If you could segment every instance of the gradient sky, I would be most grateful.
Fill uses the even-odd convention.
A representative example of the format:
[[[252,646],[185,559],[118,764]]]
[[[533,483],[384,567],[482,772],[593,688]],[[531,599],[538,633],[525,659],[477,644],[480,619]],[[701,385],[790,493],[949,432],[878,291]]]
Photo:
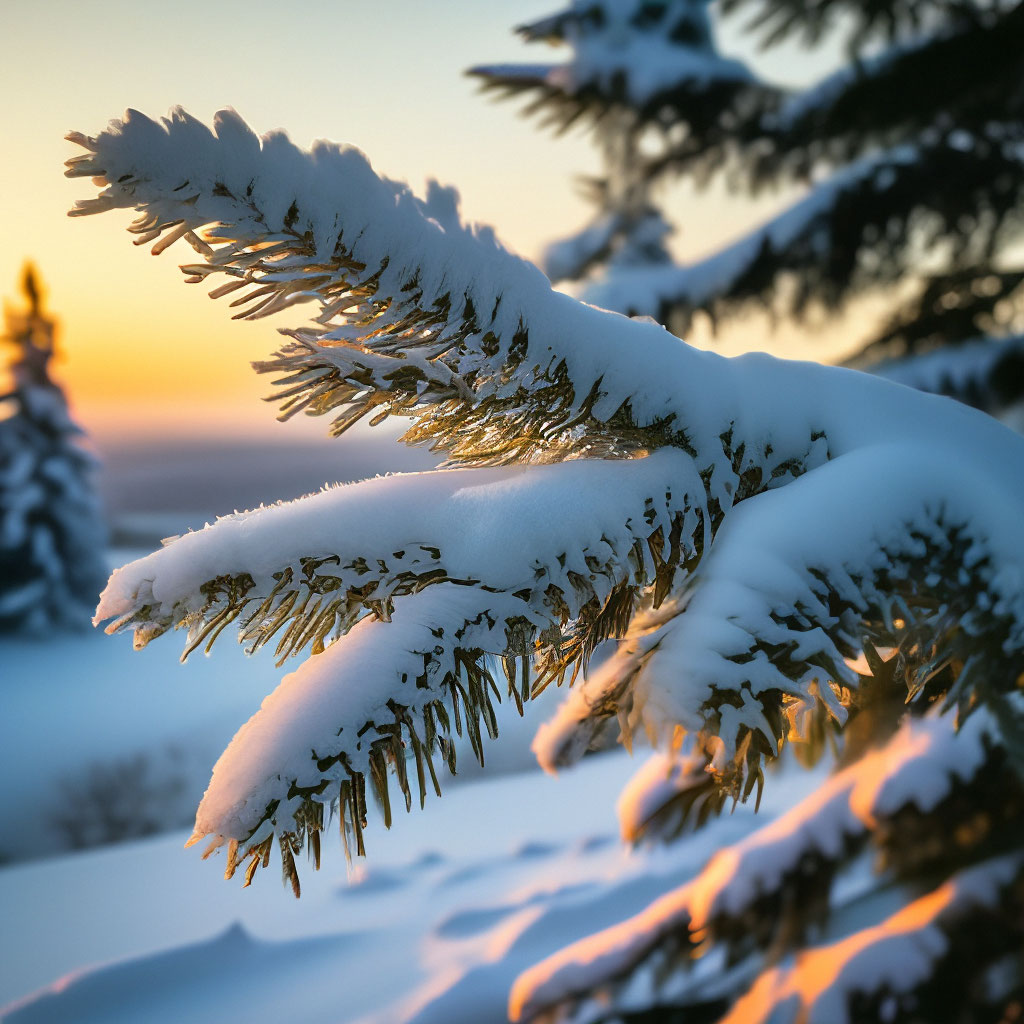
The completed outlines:
[[[508,246],[532,258],[546,242],[580,227],[589,213],[574,191],[572,176],[597,170],[596,155],[583,132],[556,139],[517,115],[516,105],[484,99],[462,71],[475,62],[546,59],[556,51],[522,45],[510,30],[513,25],[561,6],[550,0],[447,0],[442,5],[413,0],[302,2],[287,10],[266,0],[178,0],[173,4],[133,0],[43,0],[34,4],[7,1],[0,19],[5,46],[0,68],[0,128],[5,146],[0,168],[0,217],[6,241],[0,252],[0,295],[14,297],[23,260],[33,259],[48,287],[50,309],[61,319],[63,356],[58,369],[84,426],[107,436],[175,432],[261,433],[274,425],[274,408],[258,401],[269,389],[246,365],[277,347],[273,320],[233,324],[223,303],[210,302],[201,288],[184,286],[175,265],[189,256],[176,248],[157,259],[130,244],[127,213],[71,220],[65,212],[92,187],[87,182],[63,178],[63,161],[76,151],[62,136],[71,128],[93,135],[129,105],[155,117],[179,103],[207,122],[220,106],[233,105],[258,132],[281,127],[303,146],[318,136],[353,143],[367,152],[378,172],[410,181],[418,191],[430,175],[460,188],[466,218],[491,223]],[[780,199],[756,207],[715,192],[699,196],[678,187],[665,197],[670,216],[681,226],[676,249],[684,258],[715,248]],[[755,61],[771,77],[800,84],[821,73],[837,55],[788,51]],[[751,58],[752,47],[727,26],[721,35],[722,50]],[[740,343],[755,349],[773,343],[760,328]]]

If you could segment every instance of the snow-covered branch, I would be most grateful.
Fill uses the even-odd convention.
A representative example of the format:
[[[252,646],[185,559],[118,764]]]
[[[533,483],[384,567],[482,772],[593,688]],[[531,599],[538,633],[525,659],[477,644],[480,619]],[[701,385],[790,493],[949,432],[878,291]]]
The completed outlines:
[[[793,1019],[834,1024],[847,1024],[854,1019],[849,1008],[854,999],[895,1007],[933,979],[933,972],[954,947],[956,938],[975,915],[985,919],[985,911],[995,911],[1020,877],[1022,866],[1021,854],[1011,854],[967,868],[874,926],[868,927],[830,945],[805,950],[778,966],[765,971],[722,1019],[722,1024],[764,1024],[777,1019],[781,1010]]]
[[[233,111],[223,111],[215,118],[215,134],[180,109],[160,124],[132,111],[97,137],[69,136],[89,152],[69,161],[69,175],[91,177],[105,186],[97,198],[80,202],[72,213],[88,214],[116,208],[137,208],[141,215],[130,229],[158,252],[184,237],[206,261],[183,268],[192,282],[219,275],[229,279],[212,293],[232,296],[242,318],[262,317],[304,302],[317,306],[311,325],[288,332],[294,340],[260,370],[287,374],[282,393],[285,414],[337,412],[336,433],[370,412],[378,419],[394,413],[418,417],[410,439],[446,447],[458,458],[480,462],[524,461],[544,445],[548,460],[576,450],[591,455],[642,444],[629,430],[654,425],[670,415],[668,390],[634,411],[629,398],[642,388],[635,357],[620,353],[618,320],[554,292],[537,268],[501,249],[490,230],[461,227],[450,192],[435,187],[423,202],[405,186],[376,177],[361,152],[321,141],[305,154],[278,132],[257,138]],[[647,349],[650,367],[676,342],[651,329],[638,345]]]
[[[632,315],[649,315],[663,322],[687,322],[697,310],[713,315],[753,300],[778,304],[778,283],[789,273],[796,285],[784,301],[799,314],[814,300],[835,307],[852,292],[897,281],[918,266],[921,244],[961,256],[961,248],[982,254],[1014,226],[1008,215],[1021,201],[1022,155],[1017,147],[993,145],[979,150],[969,141],[952,139],[900,146],[870,154],[815,183],[806,195],[736,241],[692,264],[638,269],[616,265],[578,290],[582,300]],[[978,230],[966,238],[959,228],[961,217],[977,219]]]
[[[722,56],[715,47],[706,3],[680,0],[659,4],[602,2],[574,4],[562,12],[519,27],[517,31],[526,40],[571,45],[571,59],[560,63],[495,64],[475,66],[468,73],[481,79],[485,88],[509,95],[529,95],[528,113],[542,113],[548,123],[563,131],[584,115],[599,121],[612,108],[629,109],[637,124],[686,120],[696,137],[721,136],[720,122],[728,120],[730,110],[743,103],[749,93],[774,94],[775,90],[761,84],[742,61]]]
[[[935,394],[942,394],[987,410],[997,409],[1020,398],[1018,366],[1024,365],[1024,334],[1010,336],[982,338],[964,342],[952,348],[947,347],[903,357],[878,361],[866,367],[870,372],[913,388]]]
[[[692,749],[686,752],[674,751],[656,752],[643,764],[620,794],[617,810],[623,841],[634,843],[643,840],[667,840],[676,838],[686,831],[699,829],[712,817],[721,811],[728,795],[716,782],[708,753],[700,749]]]
[[[189,239],[208,261],[185,268],[196,280],[220,272],[257,304],[254,316],[310,299],[320,312],[273,365],[292,374],[289,400],[319,412],[342,406],[341,428],[370,409],[418,417],[409,439],[442,443],[457,461],[517,464],[384,479],[330,490],[292,504],[230,517],[114,574],[97,614],[145,642],[174,625],[190,629],[189,648],[212,641],[234,620],[251,647],[277,636],[279,655],[340,644],[327,665],[362,646],[337,639],[353,627],[378,651],[392,616],[438,615],[430,589],[458,587],[460,612],[439,626],[449,636],[487,621],[486,639],[437,652],[483,677],[484,655],[536,659],[541,685],[584,666],[595,643],[609,636],[626,640],[539,742],[546,762],[558,765],[583,750],[597,725],[611,717],[669,743],[681,726],[710,744],[712,773],[733,795],[746,796],[761,779],[761,765],[812,711],[842,722],[862,683],[846,660],[883,647],[898,650],[890,682],[913,699],[945,699],[964,709],[999,698],[1024,669],[1024,555],[1018,526],[1024,514],[1024,448],[1019,437],[976,411],[857,372],[750,355],[732,360],[692,349],[656,325],[624,319],[554,292],[538,271],[503,251],[488,233],[460,227],[451,193],[435,189],[426,202],[374,175],[362,154],[322,142],[305,155],[277,133],[257,139],[232,112],[218,116],[216,135],[179,111],[161,125],[134,114],[94,139],[75,137],[90,153],[72,162],[72,173],[100,177],[103,191],[78,212],[137,206],[143,213],[134,230],[161,249],[177,236]],[[387,708],[392,736],[423,727],[425,708],[455,703],[454,690],[411,698],[382,663],[374,706]],[[345,736],[326,756],[340,773],[299,785],[356,785],[356,752]],[[813,197],[771,231],[813,243],[818,208]],[[285,800],[281,827],[291,835],[318,829],[309,803],[296,810]],[[218,813],[207,829],[219,837],[245,840],[248,827],[223,826]],[[350,724],[366,710],[361,687],[349,711],[331,711]],[[322,674],[311,668],[282,692],[297,692]],[[883,188],[885,163],[857,172]],[[254,777],[235,801],[267,796]],[[396,647],[420,658],[419,640]],[[398,755],[382,736],[381,759]],[[273,768],[290,787],[290,769]]]
[[[325,807],[336,801],[345,848],[362,854],[368,783],[390,827],[389,771],[409,810],[415,787],[422,807],[429,786],[441,795],[434,759],[439,756],[453,774],[456,770],[454,736],[466,732],[478,761],[484,763],[483,735],[498,735],[494,704],[503,700],[492,674],[495,662],[486,655],[507,654],[515,631],[530,633],[533,613],[521,599],[506,593],[487,593],[446,583],[400,600],[389,623],[365,617],[349,633],[286,677],[239,732],[216,764],[210,785],[198,810],[192,843],[212,835],[206,854],[227,843],[229,877],[243,858],[248,858],[247,884],[278,838],[286,878],[298,894],[298,876],[293,857],[308,840],[319,864],[319,834],[324,829]],[[529,697],[529,674],[524,671],[520,691],[514,674],[508,677],[509,695],[519,702]]]
[[[286,657],[312,644],[315,653],[368,612],[387,619],[395,600],[439,582],[519,595],[534,614],[559,627],[605,605],[612,591],[621,587],[645,588],[667,573],[664,587],[703,542],[705,525],[704,487],[686,454],[666,449],[644,460],[574,461],[562,465],[450,471],[399,475],[332,488],[297,501],[225,517],[206,529],[177,538],[162,549],[115,572],[101,598],[95,621],[113,619],[108,632],[134,628],[139,648],[172,626],[188,626],[190,651],[239,618],[241,641],[257,648],[284,629],[277,652]]]
[[[973,17],[959,17],[899,40],[826,76],[819,82],[787,99],[761,122],[765,141],[774,151],[773,157],[761,157],[763,171],[795,157],[806,167],[817,158],[847,159],[909,132],[944,133],[952,123],[975,126],[987,138],[999,138],[1000,126],[1013,126],[1019,121],[1019,51],[1024,32],[1024,9],[976,9]],[[978,88],[977,71],[985,68],[985,88]],[[961,128],[960,136],[967,146],[971,141]],[[995,95],[1006,97],[1003,102],[992,103]]]
[[[851,849],[909,807],[927,815],[949,797],[957,785],[969,782],[984,769],[1001,737],[993,718],[978,713],[958,732],[949,716],[932,716],[906,724],[891,742],[835,776],[785,814],[734,845],[717,852],[698,876],[662,897],[634,917],[569,947],[520,976],[510,998],[513,1019],[532,1019],[559,1005],[576,1024],[609,1018],[620,997],[627,999],[630,980],[648,957],[663,960],[676,949],[684,963],[710,937],[742,949],[750,936],[750,909],[760,901],[774,899],[786,884],[798,887],[810,883],[809,863],[835,864],[848,858]],[[665,983],[673,991],[666,1001],[685,1005],[689,988],[687,971],[668,974]],[[769,925],[773,930],[787,927],[781,917]],[[792,900],[789,908],[801,908],[801,900]],[[698,961],[690,967],[699,973]]]

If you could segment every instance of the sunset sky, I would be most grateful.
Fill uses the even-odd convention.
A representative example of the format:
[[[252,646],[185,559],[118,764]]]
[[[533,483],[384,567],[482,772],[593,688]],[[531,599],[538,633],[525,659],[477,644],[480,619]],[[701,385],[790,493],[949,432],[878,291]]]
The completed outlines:
[[[5,157],[0,166],[0,215],[6,243],[0,251],[0,295],[13,299],[25,258],[34,261],[48,287],[49,307],[61,320],[63,356],[58,371],[86,428],[107,435],[198,432],[261,433],[274,427],[274,408],[257,400],[269,389],[246,365],[277,347],[273,321],[232,323],[223,304],[209,301],[201,288],[184,286],[175,265],[189,255],[175,247],[157,260],[130,245],[126,214],[69,220],[65,212],[92,188],[87,181],[64,179],[63,162],[76,151],[62,136],[71,128],[94,135],[129,105],[155,117],[178,103],[207,122],[220,106],[233,105],[258,132],[281,127],[303,146],[318,136],[354,143],[367,152],[377,170],[421,189],[427,176],[459,186],[466,218],[493,224],[508,247],[533,258],[547,241],[580,227],[589,213],[574,191],[573,175],[597,170],[596,155],[583,132],[557,139],[518,115],[516,105],[485,99],[463,71],[476,62],[547,59],[556,52],[522,45],[511,31],[513,25],[561,6],[556,2],[496,0],[305,2],[288,9],[264,0],[182,0],[172,5],[136,0],[49,0],[43,3],[4,5],[4,60],[0,65],[0,119]],[[669,215],[681,226],[676,251],[685,258],[715,248],[779,198],[757,208],[715,192],[698,196],[678,188],[665,196]],[[825,71],[835,56],[787,51],[755,62],[765,74],[797,85]],[[723,51],[750,59],[753,49],[730,25],[720,36]],[[756,348],[772,343],[759,335],[748,343]]]

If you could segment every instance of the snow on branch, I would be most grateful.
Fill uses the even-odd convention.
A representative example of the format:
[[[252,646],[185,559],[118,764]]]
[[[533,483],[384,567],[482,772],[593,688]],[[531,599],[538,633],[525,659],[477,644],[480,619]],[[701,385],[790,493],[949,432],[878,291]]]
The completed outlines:
[[[329,489],[296,501],[225,517],[206,529],[177,538],[160,550],[115,572],[101,598],[95,622],[112,619],[108,633],[133,627],[138,648],[173,626],[189,628],[187,654],[238,619],[241,642],[256,648],[283,631],[277,650],[282,659],[311,645],[315,653],[368,612],[387,619],[395,599],[441,582],[519,595],[533,614],[555,626],[594,617],[617,588],[644,589],[662,575],[670,579],[704,539],[704,487],[685,454],[667,449],[644,460],[574,461],[559,465],[447,471],[392,476]]]
[[[598,723],[612,717],[670,743],[679,727],[703,735],[716,777],[733,795],[747,795],[761,780],[761,763],[811,711],[842,721],[862,681],[846,660],[884,648],[898,650],[890,679],[913,699],[995,705],[1024,669],[1024,443],[1009,430],[971,409],[852,371],[750,355],[731,360],[692,349],[655,324],[628,320],[554,292],[539,271],[501,249],[488,231],[460,227],[452,193],[434,186],[426,201],[373,173],[362,153],[323,142],[304,154],[278,132],[259,138],[231,111],[218,115],[215,134],[179,110],[160,125],[134,113],[96,137],[72,136],[88,153],[71,161],[71,174],[98,177],[102,192],[76,212],[135,207],[142,213],[132,230],[159,251],[180,237],[205,259],[184,269],[195,281],[220,273],[254,317],[309,301],[317,314],[266,367],[287,373],[286,412],[340,410],[339,431],[367,412],[415,416],[408,440],[443,445],[457,462],[495,465],[370,481],[224,520],[114,574],[97,614],[113,630],[133,627],[139,646],[175,625],[189,629],[188,650],[211,642],[234,621],[250,648],[276,637],[279,656],[343,644],[322,666],[364,647],[337,639],[355,626],[374,650],[404,613],[445,616],[442,596],[459,588],[459,613],[441,623],[447,636],[488,621],[486,638],[437,653],[484,676],[473,650],[536,661],[539,686],[584,667],[596,641],[625,637],[621,651],[589,679],[544,742],[552,766],[577,756]],[[394,738],[421,727],[433,690],[412,701],[383,663],[378,705],[419,709],[386,719]],[[378,731],[380,757],[360,767],[350,741],[322,757],[348,757],[329,784],[350,786],[398,753]],[[768,232],[777,243],[798,235],[814,245],[818,201],[813,196]],[[318,800],[295,807],[282,803],[286,844],[318,830]],[[413,625],[396,631],[396,662],[423,654]],[[245,837],[219,813],[209,820],[214,836]],[[888,164],[860,168],[882,189]],[[298,692],[320,673],[312,668],[282,692]],[[267,792],[251,777],[235,801]],[[350,827],[360,820],[358,798],[348,795]],[[287,758],[273,769],[291,785]],[[731,256],[715,274],[735,271]]]
[[[298,873],[294,857],[307,842],[319,867],[320,832],[325,828],[325,812],[336,801],[344,849],[362,854],[368,787],[382,807],[385,826],[391,826],[389,771],[410,809],[414,786],[422,807],[429,785],[439,797],[441,790],[433,759],[438,756],[456,773],[454,734],[467,732],[475,756],[484,763],[483,735],[498,735],[494,706],[503,697],[492,675],[495,662],[486,656],[506,654],[516,629],[530,624],[531,610],[518,597],[444,583],[398,601],[390,623],[365,617],[344,637],[288,675],[237,734],[219,760],[198,812],[191,844],[212,835],[204,856],[228,844],[227,877],[247,858],[246,884],[269,859],[275,836],[280,847],[285,878],[299,895]],[[529,674],[523,672],[521,693],[512,674],[508,679],[509,694],[518,702],[529,697]]]
[[[931,892],[915,900],[877,925],[865,928],[833,944],[801,951],[796,957],[764,972],[722,1020],[722,1024],[757,1024],[777,1020],[780,1010],[793,1019],[834,1024],[848,1024],[852,1019],[850,1004],[853,997],[886,997],[900,1001],[933,978],[936,967],[951,950],[955,936],[975,914],[996,908],[1020,876],[1024,860],[1020,854],[1011,854],[962,870]]]
[[[1019,398],[1016,368],[1024,364],[1024,333],[1003,337],[985,337],[942,348],[875,362],[865,367],[872,373],[922,391],[950,396],[979,408],[990,409],[1009,404]]]
[[[933,8],[923,7],[919,0],[890,0],[886,3],[865,5],[861,0],[722,0],[722,13],[728,17],[735,13],[747,16],[746,29],[759,34],[762,48],[770,48],[787,39],[806,44],[816,44],[840,22],[848,49],[857,54],[868,42],[891,41],[907,32],[920,32]],[[950,4],[945,9],[955,12],[977,11],[976,7]]]
[[[528,108],[529,114],[546,109],[549,122],[566,129],[583,113],[597,114],[620,101],[638,109],[641,120],[652,119],[669,104],[685,114],[688,104],[706,104],[711,97],[717,108],[726,108],[740,90],[754,87],[757,79],[741,61],[698,49],[686,50],[662,39],[636,38],[624,47],[617,43],[578,47],[573,62],[544,64],[502,64],[474,66],[468,73],[483,79],[486,88],[513,95],[530,92],[537,94]]]
[[[543,253],[541,265],[551,280],[555,282],[579,278],[591,267],[608,258],[616,242],[625,233],[624,217],[619,212],[602,212],[598,217],[570,237],[549,244]]]
[[[472,67],[468,73],[481,79],[485,88],[509,95],[530,94],[528,113],[543,112],[548,122],[563,131],[585,114],[598,119],[613,106],[631,109],[639,122],[685,119],[698,126],[701,134],[718,121],[747,91],[775,92],[760,84],[747,66],[740,61],[722,56],[715,47],[706,3],[681,0],[655,5],[633,1],[578,4],[563,12],[517,28],[526,41],[543,41],[571,44],[572,59],[561,63],[497,64]]]
[[[1018,8],[1002,11],[977,9],[972,17],[959,18],[896,42],[831,74],[809,88],[787,99],[761,122],[766,137],[781,160],[798,152],[848,159],[857,152],[892,138],[895,132],[934,130],[951,123],[976,126],[986,138],[998,138],[998,123],[1016,123],[1021,112],[1015,86],[1019,81],[1019,53],[1024,24],[1024,11]],[[976,76],[978,67],[985,67],[986,88],[978,91]],[[992,104],[992,95],[1005,95],[1005,103]]]
[[[693,743],[694,750],[658,752],[652,755],[631,779],[620,795],[616,806],[623,841],[634,843],[644,840],[671,840],[688,830],[696,831],[722,810],[729,795],[717,784],[710,761],[713,755]]]
[[[666,949],[678,949],[683,963],[709,937],[742,947],[750,931],[749,908],[779,892],[786,881],[800,885],[810,859],[834,864],[848,857],[850,847],[910,806],[926,815],[948,798],[957,784],[970,782],[986,766],[993,748],[1003,740],[993,717],[979,712],[958,731],[949,716],[933,715],[906,723],[889,744],[827,780],[825,784],[786,813],[739,842],[716,853],[701,873],[630,919],[569,946],[521,975],[512,990],[510,1008],[512,1019],[533,1019],[558,1007],[577,1023],[605,1018],[642,963],[649,957],[664,957]],[[686,1003],[686,981],[675,985],[674,999]],[[784,922],[775,921],[771,927],[785,928]]]

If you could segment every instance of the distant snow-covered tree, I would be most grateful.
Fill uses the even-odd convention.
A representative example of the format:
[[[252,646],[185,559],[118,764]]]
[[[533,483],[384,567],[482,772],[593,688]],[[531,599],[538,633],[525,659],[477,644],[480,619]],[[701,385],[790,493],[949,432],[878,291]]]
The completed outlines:
[[[6,309],[6,336],[1,343],[9,354],[6,365],[10,388],[0,398],[0,631],[25,630],[38,633],[54,627],[86,627],[108,570],[104,558],[106,533],[93,483],[95,460],[76,443],[82,431],[71,421],[63,392],[50,376],[49,363],[54,351],[55,323],[42,310],[40,287],[30,266],[23,277],[27,310]]]
[[[273,642],[281,659],[309,654],[240,730],[215,767],[193,834],[251,879],[278,846],[285,878],[299,892],[297,857],[304,845],[319,864],[322,831],[334,811],[346,849],[363,854],[368,792],[390,820],[394,791],[407,809],[456,768],[453,734],[465,732],[483,761],[498,699],[522,704],[551,682],[576,681],[563,707],[535,741],[544,765],[571,763],[606,726],[648,734],[663,751],[630,788],[619,810],[627,836],[667,836],[767,784],[765,766],[792,748],[811,758],[833,743],[846,764],[822,790],[613,931],[588,938],[520,978],[510,1008],[517,1017],[584,1020],[935,1020],[934,1006],[952,1008],[958,1020],[1007,1019],[1024,991],[1024,804],[1020,779],[1024,650],[1024,440],[978,411],[859,372],[752,355],[731,359],[693,349],[655,324],[628,320],[553,291],[540,271],[502,250],[488,229],[462,226],[450,210],[375,175],[361,152],[323,142],[304,154],[279,133],[256,137],[233,111],[218,113],[213,132],[179,109],[159,124],[133,111],[96,137],[70,136],[86,152],[69,161],[69,175],[93,178],[100,192],[72,212],[137,209],[131,231],[159,252],[183,238],[198,254],[182,270],[252,320],[304,304],[309,315],[260,371],[278,375],[283,414],[330,414],[337,434],[365,416],[409,418],[406,441],[443,450],[446,468],[331,488],[298,501],[227,517],[113,573],[96,616],[143,646],[173,627],[187,630],[186,653],[209,646],[232,624],[249,650]],[[589,654],[607,637],[620,641],[614,654],[586,676]]]
[[[645,198],[652,183],[676,174],[701,183],[719,175],[735,188],[755,194],[782,184],[807,186],[806,196],[720,251],[687,265],[609,257],[609,251],[627,253],[631,246],[611,231],[616,219],[605,214],[575,240],[554,246],[546,268],[554,278],[584,278],[578,295],[605,308],[651,316],[682,334],[696,314],[725,317],[754,303],[798,316],[815,307],[835,312],[868,290],[891,293],[889,319],[857,333],[863,346],[856,364],[870,367],[882,360],[904,380],[997,410],[1024,395],[1019,339],[1024,322],[1024,269],[1020,257],[1024,228],[1024,76],[1018,56],[1024,43],[1024,5],[1007,3],[886,0],[866,5],[827,0],[803,5],[784,0],[724,0],[724,15],[748,16],[745,27],[767,48],[792,38],[814,47],[827,35],[845,36],[851,63],[807,88],[796,91],[758,81],[743,66],[714,54],[705,3],[574,0],[566,11],[520,30],[525,37],[569,43],[574,55],[567,64],[474,68],[489,86],[532,96],[529,108],[564,126],[585,111],[593,112],[610,157],[595,192],[614,197],[624,174]],[[652,143],[647,149],[607,149],[622,124]],[[934,350],[964,345],[946,364]],[[920,371],[912,359],[921,353],[930,357]]]

